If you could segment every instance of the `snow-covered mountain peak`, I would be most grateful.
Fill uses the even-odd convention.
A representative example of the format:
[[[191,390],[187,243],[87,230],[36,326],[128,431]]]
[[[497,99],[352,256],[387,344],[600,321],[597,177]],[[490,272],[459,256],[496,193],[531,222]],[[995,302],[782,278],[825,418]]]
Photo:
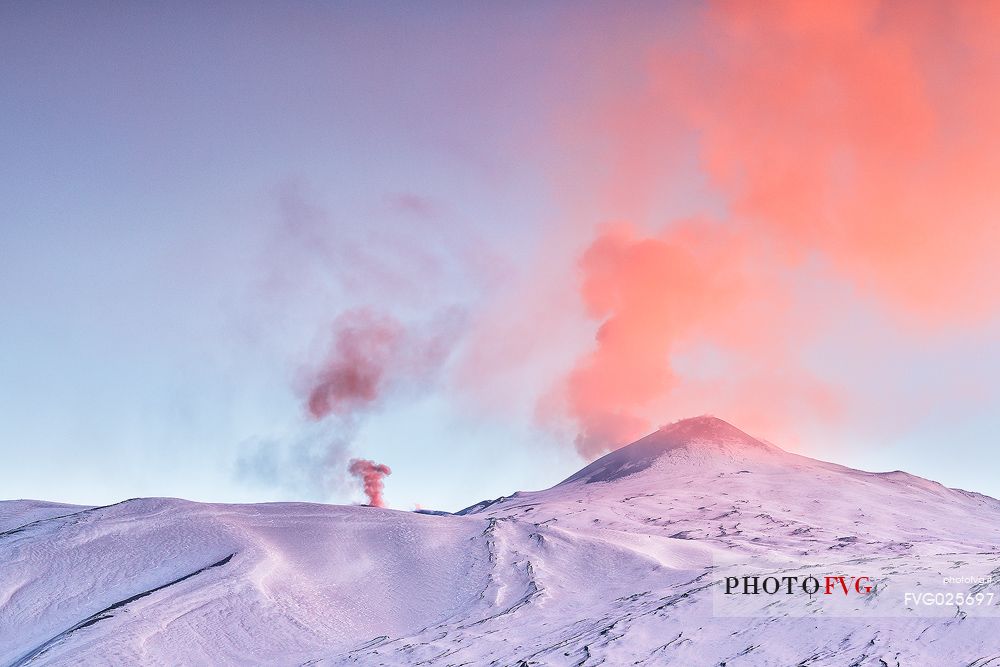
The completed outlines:
[[[586,483],[613,481],[647,469],[666,456],[671,462],[729,464],[739,464],[786,455],[783,450],[755,438],[719,418],[705,415],[674,422],[639,440],[607,454],[579,471],[560,484],[566,484],[582,481]]]

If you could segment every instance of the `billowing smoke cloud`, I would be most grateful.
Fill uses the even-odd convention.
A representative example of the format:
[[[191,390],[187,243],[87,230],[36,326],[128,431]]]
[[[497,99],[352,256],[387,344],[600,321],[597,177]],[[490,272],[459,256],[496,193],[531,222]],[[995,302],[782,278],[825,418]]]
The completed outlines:
[[[390,365],[400,353],[405,331],[395,320],[366,311],[355,311],[343,314],[334,325],[334,343],[329,357],[316,374],[307,398],[307,408],[313,419],[321,419],[331,414],[346,415],[364,409],[379,398]]]
[[[430,390],[438,380],[464,326],[465,312],[441,286],[458,282],[451,272],[459,272],[469,284],[475,282],[459,249],[468,233],[441,223],[447,209],[433,198],[413,193],[391,195],[374,202],[364,202],[365,224],[356,224],[358,213],[336,201],[338,214],[308,184],[292,181],[277,189],[278,218],[260,261],[262,280],[255,293],[254,306],[264,308],[255,321],[268,323],[259,338],[281,336],[280,347],[309,348],[294,377],[294,389],[302,399],[303,424],[290,425],[283,434],[245,443],[235,469],[241,480],[279,488],[287,493],[324,501],[347,488],[349,458],[366,419],[386,409],[393,400]],[[341,312],[329,321],[329,303],[340,304]]]
[[[974,324],[993,314],[1000,303],[1000,285],[993,265],[1000,250],[1000,191],[994,183],[1000,167],[1000,9],[995,3],[790,2],[724,2],[707,7],[686,40],[673,37],[646,61],[645,82],[640,91],[614,90],[596,122],[615,148],[599,189],[607,195],[601,206],[610,216],[630,216],[629,223],[603,228],[580,259],[581,294],[588,313],[599,322],[595,344],[556,388],[564,409],[576,424],[578,449],[588,457],[622,444],[656,424],[653,420],[712,411],[770,435],[781,428],[774,415],[834,420],[842,414],[844,396],[806,370],[803,351],[821,336],[824,324],[852,316],[843,303],[823,296],[840,291],[878,311],[908,335]],[[657,220],[653,204],[676,155],[695,142],[699,169],[724,211],[713,220]],[[703,382],[706,367],[717,374]]]
[[[405,324],[393,316],[366,307],[345,311],[333,321],[325,352],[302,370],[299,382],[307,423],[302,426],[301,433],[289,442],[261,441],[247,448],[237,463],[237,474],[240,478],[283,488],[300,496],[322,499],[343,488],[344,473],[362,477],[372,505],[383,506],[381,477],[389,473],[389,467],[360,459],[348,461],[358,431],[369,415],[382,409],[390,398],[430,386],[447,360],[454,340],[461,326],[462,314],[449,309],[430,322],[418,324]]]
[[[335,459],[346,451],[342,443],[352,441],[361,418],[379,408],[390,395],[417,386],[426,386],[448,357],[458,318],[453,311],[424,327],[406,326],[394,317],[365,308],[348,311],[340,315],[333,324],[330,347],[322,362],[306,370],[305,406],[310,419],[334,423],[336,432],[329,450],[330,457]],[[352,459],[347,467],[350,474],[362,478],[371,506],[384,507],[382,478],[391,473],[388,466],[363,459]]]
[[[383,491],[384,487],[383,478],[391,474],[391,470],[386,464],[380,464],[370,460],[354,458],[350,460],[348,468],[351,475],[361,480],[364,492],[369,500],[368,504],[373,507],[384,507]]]
[[[342,314],[334,321],[330,349],[321,363],[307,370],[306,406],[310,417],[319,420],[332,415],[341,418],[356,416],[378,405],[387,392],[406,384],[423,381],[442,364],[448,352],[451,333],[446,324],[428,332],[406,327],[393,317],[367,309],[355,309]]]

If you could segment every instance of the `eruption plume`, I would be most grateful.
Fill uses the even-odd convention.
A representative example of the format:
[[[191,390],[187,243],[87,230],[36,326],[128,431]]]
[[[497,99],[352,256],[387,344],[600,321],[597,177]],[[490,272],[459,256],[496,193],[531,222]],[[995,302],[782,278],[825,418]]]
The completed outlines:
[[[445,361],[454,338],[457,320],[455,313],[448,313],[427,327],[408,327],[389,315],[363,308],[344,312],[334,321],[331,347],[326,357],[315,370],[310,371],[305,392],[307,412],[313,420],[322,420],[330,416],[351,419],[379,406],[391,392],[408,386],[426,384]]]
[[[645,60],[641,85],[610,92],[595,123],[611,148],[611,158],[597,177],[601,211],[630,222],[602,229],[580,258],[582,301],[597,325],[594,347],[580,357],[556,390],[575,427],[578,451],[589,458],[629,441],[671,412],[721,414],[775,438],[774,414],[830,421],[842,414],[844,398],[809,371],[803,358],[831,323],[849,321],[862,308],[872,309],[903,335],[973,326],[992,316],[1000,304],[1000,283],[993,265],[1000,247],[1000,195],[992,183],[1000,167],[1000,12],[990,3],[915,3],[867,0],[822,3],[720,1],[698,11],[691,39],[671,39],[653,47]],[[715,221],[659,218],[655,207],[677,154],[688,150],[718,207]],[[683,362],[699,354],[711,361],[694,370]],[[851,297],[838,302],[815,296],[839,291]]]
[[[371,460],[354,458],[350,460],[348,468],[350,474],[362,481],[365,494],[368,498],[368,504],[373,507],[384,507],[383,491],[384,487],[383,478],[391,473],[391,469],[387,465],[377,463]]]
[[[286,443],[263,441],[248,447],[237,462],[237,474],[244,479],[281,486],[323,501],[344,484],[344,470],[363,479],[371,504],[382,507],[382,477],[390,473],[388,466],[359,459],[346,463],[358,430],[369,415],[381,409],[393,397],[430,386],[445,362],[462,323],[462,314],[455,310],[446,310],[429,322],[415,325],[403,323],[388,314],[368,308],[360,308],[342,312],[333,322],[328,352],[301,372],[299,386],[308,422],[296,438]]]
[[[307,408],[311,417],[318,420],[332,414],[344,416],[368,407],[378,399],[387,381],[386,375],[391,365],[398,365],[405,332],[401,325],[391,318],[365,310],[344,313],[334,324],[334,342],[329,356],[314,377],[307,399]]]

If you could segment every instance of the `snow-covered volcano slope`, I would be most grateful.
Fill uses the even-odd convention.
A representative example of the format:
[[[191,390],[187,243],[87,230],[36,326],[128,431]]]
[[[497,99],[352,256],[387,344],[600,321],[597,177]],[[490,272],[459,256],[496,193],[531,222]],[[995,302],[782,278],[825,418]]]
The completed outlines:
[[[436,516],[368,508],[302,504],[208,505],[168,499],[140,499],[98,509],[19,501],[0,504],[0,665],[85,664],[420,664],[932,665],[1000,665],[1000,502],[901,473],[867,473],[794,455],[750,437],[721,420],[705,417],[676,423],[595,462],[552,489],[481,503],[457,515]],[[867,595],[724,595],[727,576],[869,576],[876,589]],[[995,594],[990,604],[917,605],[905,593],[938,592]],[[998,583],[942,585],[943,576],[992,576]]]

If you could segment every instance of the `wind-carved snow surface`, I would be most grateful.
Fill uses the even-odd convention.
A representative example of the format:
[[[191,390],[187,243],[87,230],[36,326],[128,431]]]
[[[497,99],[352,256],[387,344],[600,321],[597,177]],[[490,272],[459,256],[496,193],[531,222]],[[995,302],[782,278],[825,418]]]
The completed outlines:
[[[786,453],[712,417],[676,423],[595,462],[552,489],[480,503],[456,515],[435,515],[369,508],[305,504],[209,505],[170,499],[138,499],[95,509],[27,501],[0,502],[0,665],[101,664],[140,665],[598,665],[1000,665],[1000,502],[902,473],[867,473]],[[876,588],[867,595],[725,595],[727,577],[757,576],[869,576]],[[995,593],[991,605],[917,605],[906,592]],[[992,583],[941,584],[948,577],[993,577]]]

